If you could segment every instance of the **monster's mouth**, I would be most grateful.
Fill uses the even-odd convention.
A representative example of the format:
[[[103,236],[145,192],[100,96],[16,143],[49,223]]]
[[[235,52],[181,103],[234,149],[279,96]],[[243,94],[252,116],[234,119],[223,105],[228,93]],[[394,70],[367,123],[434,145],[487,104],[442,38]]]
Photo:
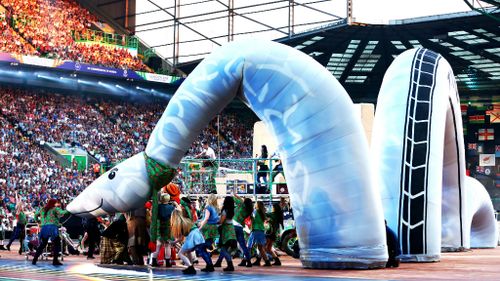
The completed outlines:
[[[97,210],[103,206],[103,198],[101,198],[100,204],[95,208],[91,210],[75,213],[72,213],[72,215],[79,215],[84,214],[91,213]]]

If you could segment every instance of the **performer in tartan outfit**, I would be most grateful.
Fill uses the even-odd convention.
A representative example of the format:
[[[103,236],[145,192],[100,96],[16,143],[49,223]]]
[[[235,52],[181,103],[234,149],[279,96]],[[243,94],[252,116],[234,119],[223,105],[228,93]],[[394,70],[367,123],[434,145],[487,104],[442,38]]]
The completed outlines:
[[[162,246],[164,246],[165,254],[165,267],[172,267],[171,260],[171,246],[170,244],[174,239],[171,233],[171,215],[175,207],[170,201],[170,195],[167,193],[162,193],[160,202],[158,209],[158,229],[159,237],[156,241],[156,251],[152,255],[152,260],[151,265],[155,267],[158,266],[157,259],[160,252]]]
[[[210,194],[207,200],[207,204],[203,212],[203,216],[201,221],[199,227],[206,241],[206,245],[208,249],[211,249],[215,240],[219,237],[218,227],[219,219],[219,209],[217,200],[217,196],[214,194]]]
[[[281,208],[280,203],[276,202],[277,203],[273,203],[273,211],[265,215],[268,217],[266,232],[266,252],[272,256],[274,261],[273,265],[281,266],[281,262],[275,251],[273,247],[274,242],[277,240],[280,233],[280,229],[284,227],[283,222],[283,212]]]
[[[244,257],[239,265],[240,266],[252,267],[250,251],[247,247],[245,236],[243,229],[243,225],[244,225],[247,218],[252,215],[253,209],[253,203],[251,199],[247,198],[243,199],[234,191],[235,213],[233,220],[234,227],[237,241],[243,252]]]

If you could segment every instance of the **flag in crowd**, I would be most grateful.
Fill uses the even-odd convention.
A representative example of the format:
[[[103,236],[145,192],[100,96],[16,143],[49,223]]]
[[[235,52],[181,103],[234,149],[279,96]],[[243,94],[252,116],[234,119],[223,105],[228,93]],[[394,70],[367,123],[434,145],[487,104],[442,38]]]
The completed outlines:
[[[474,124],[484,124],[485,122],[485,115],[472,115],[470,116],[469,117],[469,123]]]
[[[477,143],[468,143],[468,149],[470,150],[477,151]]]
[[[479,141],[483,141],[494,140],[494,130],[493,128],[490,128],[486,129],[478,129],[478,139]]]
[[[462,116],[466,116],[467,114],[468,105],[466,104],[461,104],[461,112]]]
[[[486,115],[490,116],[489,117],[489,123],[491,124],[496,123],[500,123],[500,109],[496,109],[492,110],[486,111]]]
[[[479,157],[479,165],[482,166],[495,166],[495,154],[480,154]]]

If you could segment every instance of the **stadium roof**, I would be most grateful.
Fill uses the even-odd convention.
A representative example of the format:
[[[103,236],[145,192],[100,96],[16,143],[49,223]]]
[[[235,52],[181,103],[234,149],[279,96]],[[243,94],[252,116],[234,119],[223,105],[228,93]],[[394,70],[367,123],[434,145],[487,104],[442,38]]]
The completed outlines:
[[[460,13],[403,20],[392,22],[388,25],[372,25],[360,23],[347,24],[346,21],[305,33],[282,39],[277,41],[300,50],[312,57],[328,69],[341,83],[356,102],[375,102],[385,72],[395,57],[407,49],[418,47],[424,47],[440,53],[446,58],[451,65],[456,76],[460,94],[463,100],[474,99],[481,101],[499,101],[500,77],[500,22],[491,17],[473,11]],[[199,61],[179,66],[184,72],[189,73]],[[491,15],[500,16],[499,10],[494,10]]]

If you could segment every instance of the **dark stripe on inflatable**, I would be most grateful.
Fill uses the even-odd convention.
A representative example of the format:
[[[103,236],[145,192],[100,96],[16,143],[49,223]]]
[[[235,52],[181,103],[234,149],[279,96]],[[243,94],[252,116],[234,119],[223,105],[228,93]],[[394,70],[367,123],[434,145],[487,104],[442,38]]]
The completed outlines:
[[[436,75],[437,67],[441,58],[440,55],[431,51],[427,50],[425,54],[429,59],[434,61],[434,65],[432,75],[432,88],[430,91],[430,107],[431,111],[429,117],[429,135],[428,142],[430,146],[431,140],[431,135],[430,135],[432,124],[432,118],[433,110],[432,102],[434,99],[434,91],[436,84]],[[426,182],[425,199],[426,197],[425,204],[425,211],[424,226],[425,226],[424,230],[425,236],[424,253],[427,253],[427,203],[429,202],[427,194],[428,188],[428,174],[427,172]],[[427,159],[429,159],[430,149],[427,152]],[[429,164],[428,160],[426,164]]]
[[[406,212],[408,206],[403,206],[403,196],[402,187],[406,185],[403,181],[404,179],[404,171],[405,166],[404,161],[401,161],[402,165],[401,164],[400,181],[400,188],[398,220],[398,242],[400,245],[401,253],[404,254],[408,251],[404,250],[408,248],[406,247],[407,243],[406,239],[406,228],[401,227],[403,226],[401,220],[403,216],[401,212]],[[409,91],[407,95],[407,103],[406,101],[407,106],[405,116],[408,116],[409,112],[409,102],[413,86],[412,82],[413,80],[413,72],[414,66],[418,52],[416,52],[412,61],[411,71],[411,76],[410,80]],[[408,125],[408,119],[406,117],[404,127],[405,129],[404,134],[406,137]],[[406,142],[403,142],[402,156],[401,159],[403,159],[405,154],[406,148]]]
[[[462,180],[462,174],[460,170],[461,165],[460,161],[461,161],[459,148],[458,141],[458,134],[456,120],[455,112],[453,104],[451,98],[449,98],[449,102],[452,115],[453,119],[453,124],[455,140],[455,145],[457,158],[457,162],[458,188],[458,194],[459,198],[458,203],[459,201],[460,232],[460,236],[461,240],[460,244],[463,248],[464,246],[464,239],[463,230],[464,228],[462,214],[462,184],[461,186]]]
[[[426,222],[427,216],[427,194],[430,145],[431,141],[430,137],[432,114],[432,104],[435,82],[435,76],[439,54],[423,49],[418,49],[412,63],[412,70],[407,105],[404,136],[401,175],[400,210],[399,219],[401,246],[402,254],[423,254],[427,252]]]

